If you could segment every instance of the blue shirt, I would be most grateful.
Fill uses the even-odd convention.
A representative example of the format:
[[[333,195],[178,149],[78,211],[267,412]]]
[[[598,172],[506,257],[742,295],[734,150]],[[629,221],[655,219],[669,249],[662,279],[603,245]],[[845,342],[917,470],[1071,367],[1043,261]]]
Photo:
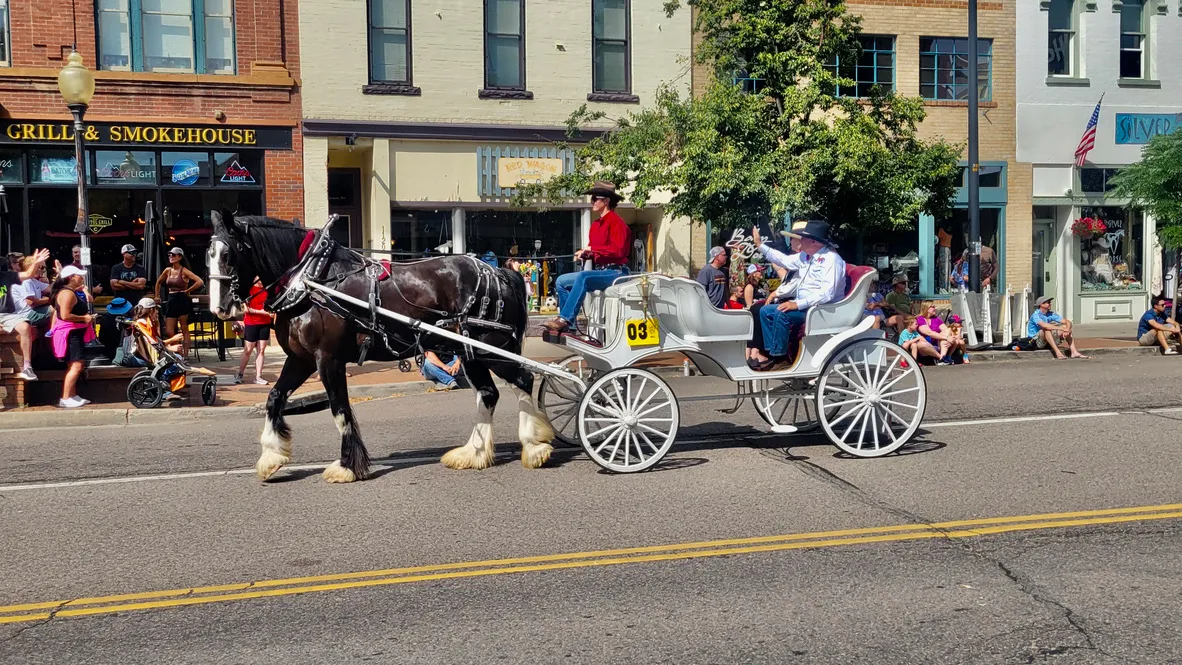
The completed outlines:
[[[1043,331],[1039,324],[1040,323],[1061,324],[1063,320],[1061,315],[1052,311],[1044,315],[1040,309],[1035,309],[1030,318],[1028,325],[1027,337],[1033,337],[1038,336]]]
[[[901,345],[913,339],[921,337],[920,332],[913,332],[909,330],[904,330],[899,334],[898,343]]]
[[[1166,325],[1166,317],[1164,312],[1159,315],[1152,308],[1144,313],[1139,322],[1137,336],[1140,337],[1151,330],[1150,321],[1155,321],[1162,326]]]

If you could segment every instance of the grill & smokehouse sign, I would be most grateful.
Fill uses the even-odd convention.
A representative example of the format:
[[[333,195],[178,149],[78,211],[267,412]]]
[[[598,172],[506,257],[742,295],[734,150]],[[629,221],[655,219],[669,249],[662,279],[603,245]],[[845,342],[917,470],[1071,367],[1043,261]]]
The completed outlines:
[[[279,149],[291,149],[291,127],[239,127],[120,123],[88,123],[83,136],[88,145],[186,146]],[[0,144],[70,143],[74,141],[74,127],[70,122],[0,121]]]

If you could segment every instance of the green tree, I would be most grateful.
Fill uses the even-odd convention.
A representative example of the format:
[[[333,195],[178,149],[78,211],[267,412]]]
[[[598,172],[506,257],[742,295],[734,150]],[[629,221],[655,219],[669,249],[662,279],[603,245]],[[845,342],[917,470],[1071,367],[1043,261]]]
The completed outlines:
[[[667,213],[734,228],[748,225],[763,215],[779,220],[788,211],[795,219],[818,214],[848,234],[869,228],[910,228],[919,214],[946,215],[959,180],[960,146],[918,139],[916,128],[926,115],[922,101],[877,88],[868,100],[837,96],[838,86],[854,86],[852,66],[833,67],[826,63],[856,63],[859,53],[860,18],[849,13],[843,0],[687,0],[699,12],[694,26],[703,39],[696,57],[715,72],[714,81],[700,98],[687,97],[668,84],[660,89],[651,106],[617,119],[606,133],[576,147],[576,171],[543,184],[520,188],[514,202],[564,201],[598,178],[633,186],[629,199],[641,206],[664,192]],[[586,126],[607,116],[582,106],[567,120],[572,140]],[[757,91],[749,94],[733,81],[736,71],[758,81]],[[677,0],[665,4],[667,13],[685,10]]]
[[[1171,134],[1154,136],[1145,147],[1140,161],[1123,169],[1108,182],[1114,187],[1113,195],[1130,200],[1130,207],[1139,208],[1153,216],[1156,221],[1158,238],[1164,249],[1182,249],[1182,132],[1175,132]]]

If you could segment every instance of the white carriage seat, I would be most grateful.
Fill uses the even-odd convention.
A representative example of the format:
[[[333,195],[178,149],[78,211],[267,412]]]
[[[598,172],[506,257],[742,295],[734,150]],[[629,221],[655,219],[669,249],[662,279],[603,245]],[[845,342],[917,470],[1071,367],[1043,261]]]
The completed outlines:
[[[669,305],[661,310],[660,325],[686,341],[695,343],[733,341],[749,341],[753,333],[753,318],[747,310],[722,310],[713,306],[703,286],[697,281],[679,277],[667,277],[661,279],[662,293],[660,301]]]
[[[807,312],[805,326],[805,335],[831,335],[846,331],[858,325],[865,317],[865,306],[875,270],[871,267],[846,264],[846,289],[844,298],[836,302],[812,307]]]

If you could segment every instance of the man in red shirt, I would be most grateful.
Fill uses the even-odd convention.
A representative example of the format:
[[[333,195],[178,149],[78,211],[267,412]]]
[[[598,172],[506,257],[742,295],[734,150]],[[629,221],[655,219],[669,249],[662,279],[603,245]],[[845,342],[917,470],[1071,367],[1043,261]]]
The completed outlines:
[[[571,327],[577,316],[586,292],[607,288],[619,276],[628,274],[628,261],[631,249],[631,233],[626,223],[614,210],[623,197],[618,194],[614,185],[606,181],[600,181],[584,194],[592,196],[592,210],[598,218],[591,224],[588,246],[574,254],[575,262],[591,260],[594,268],[561,275],[555,280],[555,287],[559,304],[559,317],[543,325],[553,332],[562,332]]]

